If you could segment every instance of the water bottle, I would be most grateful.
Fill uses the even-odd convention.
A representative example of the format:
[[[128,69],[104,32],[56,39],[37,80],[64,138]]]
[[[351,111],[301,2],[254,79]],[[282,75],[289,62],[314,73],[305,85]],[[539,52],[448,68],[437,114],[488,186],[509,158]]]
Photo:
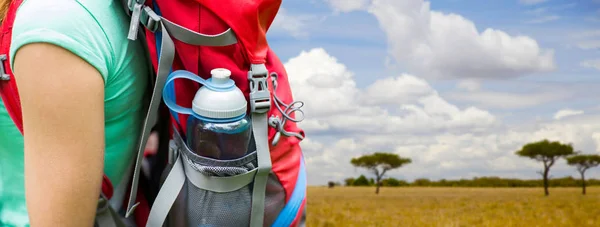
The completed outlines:
[[[186,135],[187,139],[186,143],[190,149],[200,156],[223,160],[229,160],[243,157],[247,152],[252,130],[251,129],[251,121],[246,114],[247,108],[247,102],[243,94],[240,89],[236,87],[234,81],[230,79],[231,73],[228,69],[221,68],[211,70],[211,77],[195,94],[192,104],[192,108],[193,114],[188,118]]]
[[[178,193],[177,198],[170,209],[169,225],[178,226],[240,226],[250,222],[253,192],[251,188],[254,175],[251,171],[256,169],[255,159],[251,157],[246,158],[251,140],[252,133],[251,120],[247,113],[247,102],[245,96],[230,78],[231,73],[228,69],[216,68],[211,71],[211,77],[205,80],[191,72],[184,70],[177,70],[169,74],[163,89],[163,100],[170,110],[175,113],[187,115],[185,134],[184,138],[174,136],[174,151],[185,144],[188,149],[180,149],[178,153],[183,154],[175,157],[171,171],[185,178]],[[177,105],[172,96],[171,85],[177,79],[191,80],[203,85],[197,90],[189,108]],[[178,161],[181,165],[175,165]]]
[[[184,108],[176,105],[170,100],[165,100],[167,105],[176,112],[189,114],[187,122],[186,139],[186,143],[191,150],[198,155],[205,157],[222,160],[229,160],[243,157],[247,152],[251,137],[251,121],[247,115],[247,102],[243,93],[230,78],[231,74],[229,70],[222,68],[211,69],[211,78],[205,80],[187,71],[179,71],[173,72],[170,81],[179,78],[184,78],[196,81],[203,85],[196,93],[192,102],[192,108]]]

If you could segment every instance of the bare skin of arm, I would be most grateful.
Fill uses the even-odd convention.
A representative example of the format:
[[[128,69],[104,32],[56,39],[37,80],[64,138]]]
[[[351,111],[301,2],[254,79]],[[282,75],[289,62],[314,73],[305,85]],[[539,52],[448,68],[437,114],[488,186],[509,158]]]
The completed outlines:
[[[94,217],[102,179],[105,143],[104,130],[104,84],[101,76],[95,68],[71,52],[50,44],[41,43],[26,45],[19,49],[14,58],[14,71],[21,100],[23,116],[24,133],[25,181],[27,207],[31,226],[93,226]]]

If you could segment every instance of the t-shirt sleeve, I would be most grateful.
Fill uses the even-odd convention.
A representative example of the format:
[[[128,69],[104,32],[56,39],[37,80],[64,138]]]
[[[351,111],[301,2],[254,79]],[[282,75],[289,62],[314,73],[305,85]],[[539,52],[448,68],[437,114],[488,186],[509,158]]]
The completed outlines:
[[[23,2],[19,8],[14,23],[10,51],[10,66],[13,67],[13,61],[16,51],[21,47],[27,44],[36,43],[49,43],[63,48],[73,53],[81,58],[97,69],[102,76],[105,84],[109,74],[110,65],[114,57],[113,57],[111,45],[105,33],[93,15],[82,5],[78,1],[68,0],[28,0]]]

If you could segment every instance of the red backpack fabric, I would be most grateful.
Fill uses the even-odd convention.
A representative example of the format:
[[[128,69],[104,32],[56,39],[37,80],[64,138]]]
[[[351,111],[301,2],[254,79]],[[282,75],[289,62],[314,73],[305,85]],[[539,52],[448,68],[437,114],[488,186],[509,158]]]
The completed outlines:
[[[23,0],[15,0],[11,2],[5,17],[0,28],[1,33],[0,48],[1,71],[0,80],[0,95],[11,118],[21,133],[23,133],[22,118],[20,100],[16,86],[16,82],[12,77],[12,71],[10,67],[9,53],[12,33],[12,29],[16,14],[16,10]]]

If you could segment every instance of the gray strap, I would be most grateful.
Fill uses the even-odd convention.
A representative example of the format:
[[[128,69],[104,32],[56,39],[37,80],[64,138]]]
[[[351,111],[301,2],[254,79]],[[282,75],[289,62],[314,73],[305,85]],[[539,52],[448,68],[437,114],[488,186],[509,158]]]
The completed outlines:
[[[145,0],[129,0],[128,3],[128,8],[132,11],[131,15],[130,26],[128,35],[128,39],[132,40],[136,40],[140,23],[140,19],[142,8],[144,5]]]
[[[237,43],[237,39],[232,29],[230,28],[224,32],[219,34],[213,35],[208,35],[195,32],[177,24],[170,21],[162,17],[162,21],[170,34],[172,35],[172,37],[185,43],[193,45],[212,46],[224,46],[231,45]]]
[[[95,219],[95,226],[100,227],[124,227],[126,226],[122,219],[121,219],[120,215],[118,215],[110,205],[108,201],[103,196],[99,198]]]
[[[268,140],[268,130],[267,113],[270,107],[270,96],[262,97],[265,91],[269,93],[266,81],[268,71],[264,65],[252,65],[251,70],[249,74],[251,86],[251,91],[250,95],[252,110],[252,123],[257,152],[258,169],[255,178],[253,187],[252,204],[250,227],[262,227],[264,219],[264,209],[266,186],[269,175],[272,167]]]
[[[157,121],[158,108],[161,101],[162,91],[169,73],[174,57],[174,52],[175,50],[173,41],[162,23],[160,23],[163,31],[161,46],[161,54],[158,63],[157,75],[152,94],[149,109],[145,118],[141,135],[139,141],[133,176],[127,210],[125,217],[129,217],[138,204],[133,204],[136,198],[141,164],[146,143],[151,129]]]
[[[190,163],[186,161],[183,166],[184,166],[185,174],[190,182],[198,188],[221,193],[229,192],[238,190],[251,183],[252,182],[257,171],[257,169],[253,169],[253,170],[246,173],[228,177],[219,177],[207,176],[198,171],[191,167]],[[186,159],[184,155],[184,159]]]
[[[171,209],[172,206],[179,195],[184,185],[185,181],[185,177],[184,170],[182,164],[182,159],[181,155],[179,155],[164,183],[160,189],[158,194],[150,210],[146,226],[149,227],[158,227],[162,226]]]

